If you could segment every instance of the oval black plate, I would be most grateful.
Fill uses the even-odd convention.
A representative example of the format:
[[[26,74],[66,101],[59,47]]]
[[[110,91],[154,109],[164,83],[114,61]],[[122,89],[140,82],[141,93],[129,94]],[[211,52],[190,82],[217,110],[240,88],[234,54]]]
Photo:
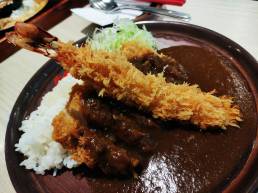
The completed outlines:
[[[7,168],[12,182],[17,192],[22,193],[31,193],[40,192],[49,193],[56,192],[60,193],[65,192],[91,192],[87,183],[84,179],[71,178],[71,172],[65,172],[56,178],[50,175],[42,176],[34,174],[34,172],[25,170],[24,168],[19,166],[19,164],[22,160],[24,156],[14,151],[14,146],[18,141],[22,133],[17,129],[20,127],[21,123],[38,105],[43,95],[53,87],[53,81],[55,77],[63,72],[62,68],[54,61],[49,61],[36,73],[23,89],[14,106],[10,117],[7,129],[5,141],[5,152]],[[151,21],[147,22],[141,22],[140,25],[143,24],[151,31],[157,33],[174,33],[200,40],[214,47],[224,54],[234,58],[237,62],[235,67],[246,81],[253,95],[253,104],[256,109],[256,117],[257,115],[257,108],[258,70],[258,65],[254,58],[245,50],[240,46],[222,35],[201,27],[188,24],[171,22],[156,22]],[[228,186],[223,190],[226,192],[245,192],[252,193],[257,185],[258,168],[257,147],[258,143],[255,143],[244,166],[242,165],[238,167],[242,169],[231,183],[225,184]],[[77,43],[81,43],[84,41],[82,40]],[[257,122],[255,127],[257,130]]]

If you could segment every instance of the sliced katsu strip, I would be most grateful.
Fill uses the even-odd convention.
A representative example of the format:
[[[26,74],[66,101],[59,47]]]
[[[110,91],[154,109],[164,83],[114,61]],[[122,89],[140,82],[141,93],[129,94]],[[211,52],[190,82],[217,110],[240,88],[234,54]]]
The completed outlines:
[[[116,138],[120,141],[124,143],[133,147],[137,147],[144,152],[150,152],[154,147],[149,135],[142,127],[146,128],[145,125],[140,124],[135,120],[135,117],[131,117],[118,110],[114,107],[112,107],[105,102],[99,98],[95,94],[90,91],[89,85],[75,85],[71,93],[69,101],[66,108],[68,112],[79,119],[88,123],[102,130],[107,129],[107,132],[111,133]],[[150,125],[151,120],[147,123]]]
[[[54,128],[53,133],[53,139],[61,144],[72,156],[72,158],[81,164],[82,163],[86,164],[90,168],[98,168],[102,170],[104,174],[111,175],[123,175],[134,174],[134,170],[140,164],[140,160],[135,156],[130,154],[124,149],[113,144],[113,142],[106,137],[91,130],[86,126],[82,124],[72,116],[68,112],[64,110],[57,115],[54,119],[52,124]]]
[[[106,95],[127,103],[133,104],[139,108],[151,112],[153,117],[165,120],[187,120],[203,129],[217,127],[225,129],[229,126],[233,126],[238,127],[238,121],[241,121],[239,107],[233,104],[232,98],[228,96],[216,97],[213,92],[202,92],[198,85],[179,84],[167,83],[162,72],[158,76],[150,74],[146,75],[131,64],[127,59],[126,55],[122,52],[109,52],[101,50],[96,51],[91,49],[90,45],[85,45],[79,48],[69,43],[62,43],[54,37],[33,25],[29,24],[20,23],[15,25],[15,31],[6,35],[7,39],[12,43],[33,51],[39,52],[45,55],[56,59],[64,69],[71,73],[76,78],[91,82],[96,88],[101,89],[99,95]],[[139,44],[134,47],[137,48],[142,47]]]
[[[149,74],[154,74],[163,73],[164,76],[167,82],[175,83],[177,84],[181,84],[188,81],[188,76],[186,71],[182,65],[180,64],[173,58],[158,52],[154,50],[149,47],[144,47],[141,43],[133,41],[130,41],[122,45],[121,51],[126,57],[129,62],[146,75]]]

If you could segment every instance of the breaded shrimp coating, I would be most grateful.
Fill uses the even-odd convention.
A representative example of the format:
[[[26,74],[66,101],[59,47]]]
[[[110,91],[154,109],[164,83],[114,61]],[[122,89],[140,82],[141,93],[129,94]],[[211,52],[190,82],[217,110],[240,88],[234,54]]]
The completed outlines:
[[[211,127],[219,127],[224,129],[228,126],[233,126],[238,127],[238,121],[241,121],[239,106],[233,104],[232,98],[227,96],[218,97],[214,96],[212,92],[202,92],[197,85],[167,83],[162,73],[157,75],[149,74],[145,75],[127,60],[138,53],[147,53],[153,51],[144,47],[141,43],[133,42],[128,45],[124,45],[120,51],[110,52],[100,50],[96,51],[91,49],[90,45],[85,45],[79,48],[69,43],[63,43],[54,37],[33,25],[20,23],[15,26],[15,31],[7,35],[8,40],[13,43],[30,50],[35,51],[55,59],[64,69],[68,71],[76,78],[92,83],[96,89],[100,91],[99,96],[106,95],[129,104],[133,104],[138,107],[144,110],[152,113],[153,117],[165,120],[187,120],[203,129]]]
[[[153,116],[165,120],[188,120],[203,129],[210,127],[220,127],[224,129],[228,126],[238,126],[237,122],[241,121],[239,108],[235,105],[230,97],[224,96],[220,97],[214,96],[212,92],[202,92],[200,88],[196,85],[182,84],[178,85],[166,82],[162,74],[156,76],[151,74],[145,75],[131,64],[123,53],[119,52],[93,51],[89,46],[85,45],[84,47],[78,48],[70,44],[65,44],[61,43],[58,50],[56,60],[62,65],[64,69],[68,71],[76,78],[92,82],[96,87],[101,89],[99,94],[102,95],[104,94],[125,102],[131,104],[133,103],[145,110],[152,112]]]

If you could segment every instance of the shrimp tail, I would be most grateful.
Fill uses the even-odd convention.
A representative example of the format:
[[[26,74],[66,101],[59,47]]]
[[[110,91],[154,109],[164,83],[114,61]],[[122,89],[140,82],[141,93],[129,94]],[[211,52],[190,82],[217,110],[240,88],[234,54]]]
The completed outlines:
[[[55,37],[47,32],[36,26],[32,24],[18,22],[15,24],[14,31],[12,32],[6,33],[6,37],[9,42],[13,44],[31,51],[37,52],[51,58],[55,58],[57,54],[57,52],[59,41],[57,37]]]

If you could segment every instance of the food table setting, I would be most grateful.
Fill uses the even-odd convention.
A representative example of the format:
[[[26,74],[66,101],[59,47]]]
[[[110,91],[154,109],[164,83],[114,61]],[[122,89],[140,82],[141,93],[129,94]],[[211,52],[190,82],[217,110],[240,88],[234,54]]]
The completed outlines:
[[[38,12],[28,14],[31,19],[23,19],[19,25],[5,29],[1,40],[0,87],[0,177],[0,193],[27,192],[182,192],[256,192],[258,185],[257,109],[258,59],[258,2],[239,0],[235,1],[209,0],[167,1],[120,1],[107,11],[102,10],[104,4],[95,1],[73,4],[73,1],[56,2],[43,8],[35,8]],[[65,42],[81,40],[75,44],[80,45],[90,36],[84,49]],[[124,6],[129,4],[129,8],[113,13],[109,11]],[[150,8],[160,11],[169,10],[172,16],[162,13],[154,13]],[[36,52],[15,48],[11,43]],[[137,26],[124,17],[139,22]],[[149,11],[143,11],[141,6],[147,6]],[[76,104],[78,98],[83,101],[81,105]],[[59,63],[53,61],[46,63],[51,57]],[[48,31],[46,34],[36,26]],[[84,122],[79,115],[82,111]],[[139,6],[136,10],[131,6]],[[71,125],[71,133],[67,131]]]

